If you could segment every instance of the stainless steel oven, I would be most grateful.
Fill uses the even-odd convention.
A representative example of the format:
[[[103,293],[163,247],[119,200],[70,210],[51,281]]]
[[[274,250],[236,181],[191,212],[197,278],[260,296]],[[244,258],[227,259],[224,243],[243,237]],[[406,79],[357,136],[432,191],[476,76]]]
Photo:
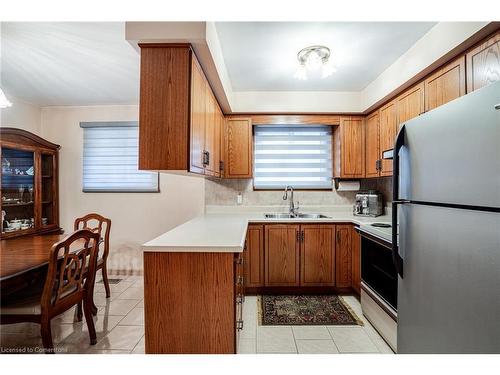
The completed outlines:
[[[397,292],[398,284],[397,271],[393,264],[391,248],[391,242],[377,235],[375,231],[368,226],[361,226],[358,230],[361,236],[361,302],[363,313],[395,352],[397,348]]]

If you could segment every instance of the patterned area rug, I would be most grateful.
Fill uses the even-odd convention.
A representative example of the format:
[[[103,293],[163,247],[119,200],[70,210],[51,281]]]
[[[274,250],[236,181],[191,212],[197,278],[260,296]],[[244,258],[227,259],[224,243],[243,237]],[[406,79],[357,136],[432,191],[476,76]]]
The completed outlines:
[[[339,296],[333,295],[261,295],[262,316],[261,325],[363,325],[363,323],[343,300]]]

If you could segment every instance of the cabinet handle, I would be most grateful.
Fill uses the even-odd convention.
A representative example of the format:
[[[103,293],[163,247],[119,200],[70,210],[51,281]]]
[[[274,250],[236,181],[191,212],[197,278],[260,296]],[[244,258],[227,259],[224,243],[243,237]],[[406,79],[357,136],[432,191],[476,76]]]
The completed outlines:
[[[203,165],[207,165],[209,164],[210,156],[208,151],[203,151]]]
[[[242,286],[244,282],[244,277],[240,275],[237,278],[237,285],[241,285]]]
[[[301,234],[301,241],[304,242],[305,240],[305,231],[302,231]]]
[[[220,161],[219,164],[219,171],[222,172],[224,171],[224,161]]]
[[[239,330],[243,330],[243,320],[237,320],[236,325],[236,329]]]
[[[297,242],[300,242],[301,236],[299,231],[296,231],[296,238]]]

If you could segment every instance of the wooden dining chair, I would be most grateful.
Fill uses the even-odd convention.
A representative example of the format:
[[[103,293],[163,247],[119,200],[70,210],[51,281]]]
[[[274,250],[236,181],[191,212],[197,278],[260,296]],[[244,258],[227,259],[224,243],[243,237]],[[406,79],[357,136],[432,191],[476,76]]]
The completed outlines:
[[[107,272],[107,260],[109,252],[109,241],[111,225],[111,220],[96,213],[91,213],[75,219],[74,226],[74,230],[83,229],[88,229],[95,233],[98,233],[102,242],[99,246],[100,250],[102,246],[103,252],[99,251],[97,263],[97,270],[101,270],[106,293],[106,298],[110,298],[110,290]]]
[[[11,324],[23,322],[31,322],[40,324],[43,345],[46,352],[53,352],[53,345],[51,329],[51,319],[83,301],[83,307],[90,337],[90,345],[96,344],[96,333],[91,310],[92,297],[96,271],[99,235],[89,230],[78,230],[53,246],[50,251],[48,270],[45,283],[40,288],[30,288],[1,300],[0,313],[0,324]],[[77,319],[81,322],[81,314]]]

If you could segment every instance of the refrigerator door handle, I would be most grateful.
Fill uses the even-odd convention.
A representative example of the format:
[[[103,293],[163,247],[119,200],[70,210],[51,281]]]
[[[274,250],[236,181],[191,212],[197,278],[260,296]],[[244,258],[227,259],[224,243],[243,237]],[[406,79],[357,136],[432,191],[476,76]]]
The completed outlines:
[[[405,134],[405,125],[403,125],[400,130],[396,138],[393,156],[393,190],[392,213],[392,258],[396,269],[400,277],[403,278],[403,260],[399,253],[398,238],[398,205],[410,202],[408,200],[399,200],[399,176],[400,172],[399,157],[399,151],[404,144]]]

